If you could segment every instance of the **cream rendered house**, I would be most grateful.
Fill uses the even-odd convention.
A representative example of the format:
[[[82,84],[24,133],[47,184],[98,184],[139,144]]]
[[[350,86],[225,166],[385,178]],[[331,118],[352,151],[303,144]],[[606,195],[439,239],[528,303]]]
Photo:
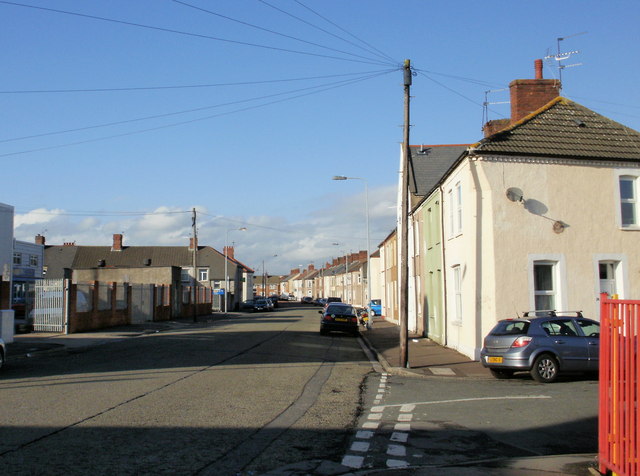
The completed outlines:
[[[511,83],[511,119],[487,124],[484,139],[466,149],[426,195],[439,194],[441,211],[442,280],[444,315],[441,343],[477,360],[484,337],[499,319],[514,317],[526,310],[582,310],[587,317],[599,319],[599,294],[605,292],[625,298],[640,298],[640,133],[613,121],[559,95],[559,81],[542,79],[541,65],[534,80],[516,80]],[[410,258],[425,252],[412,252],[413,241],[423,242],[429,231],[424,216],[409,221],[422,229],[409,232]],[[415,301],[409,312],[409,329],[420,329]],[[426,267],[419,271],[420,281],[410,275],[410,282],[425,292]],[[421,296],[415,289],[409,295]]]

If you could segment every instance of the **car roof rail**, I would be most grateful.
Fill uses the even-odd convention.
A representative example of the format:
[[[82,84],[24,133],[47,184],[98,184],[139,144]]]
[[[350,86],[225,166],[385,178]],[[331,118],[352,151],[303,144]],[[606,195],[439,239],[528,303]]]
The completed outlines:
[[[526,311],[523,313],[523,317],[568,317],[573,317],[567,315],[571,315],[575,314],[575,317],[583,318],[583,311],[566,311],[546,310],[542,311],[538,310],[539,311]]]

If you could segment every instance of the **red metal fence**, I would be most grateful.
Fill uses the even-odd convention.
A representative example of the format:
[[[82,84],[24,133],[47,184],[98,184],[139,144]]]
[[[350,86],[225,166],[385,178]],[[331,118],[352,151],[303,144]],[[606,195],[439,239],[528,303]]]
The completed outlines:
[[[640,347],[640,301],[609,299],[606,294],[601,294],[600,370],[599,384],[599,469],[604,474],[613,472],[621,476],[640,476],[640,446],[638,397],[640,392],[640,355],[638,351]]]

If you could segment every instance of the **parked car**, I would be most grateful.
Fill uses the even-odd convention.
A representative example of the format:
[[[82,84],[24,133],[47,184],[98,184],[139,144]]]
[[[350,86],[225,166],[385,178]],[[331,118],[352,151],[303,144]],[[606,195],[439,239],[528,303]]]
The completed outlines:
[[[327,300],[324,298],[317,298],[314,302],[315,305],[318,306],[322,307],[326,304]]]
[[[4,342],[2,338],[0,338],[0,369],[2,368],[6,360],[6,347]]]
[[[259,298],[254,300],[254,309],[257,311],[268,311],[274,308],[273,307],[272,303],[267,299],[263,298]]]
[[[313,304],[313,299],[311,297],[307,296],[306,296],[302,298],[301,301],[302,304]]]
[[[275,308],[279,307],[278,297],[276,296],[271,296],[267,298],[270,303],[271,303],[273,308]]]
[[[253,300],[246,300],[241,303],[240,308],[241,311],[255,311],[255,301]]]
[[[517,371],[528,371],[537,382],[549,383],[555,381],[561,372],[597,372],[599,364],[599,343],[600,327],[598,322],[583,317],[581,312],[558,312],[552,311],[536,312],[525,312],[522,318],[500,320],[485,338],[481,354],[481,362],[483,366],[489,368],[493,376],[500,379],[510,378]]]
[[[372,299],[370,302],[368,307],[370,311],[371,316],[378,316],[382,315],[381,306],[381,300],[379,299]]]
[[[323,311],[317,311],[322,315],[320,325],[320,333],[324,335],[331,331],[336,331],[347,332],[355,336],[359,335],[358,320],[358,316],[354,307],[350,305],[341,303],[331,303],[326,306]]]
[[[326,300],[326,304],[333,303],[342,303],[342,299],[339,297],[328,297]]]
[[[290,296],[289,294],[288,300],[291,301],[296,301],[296,299],[295,295],[291,294]]]

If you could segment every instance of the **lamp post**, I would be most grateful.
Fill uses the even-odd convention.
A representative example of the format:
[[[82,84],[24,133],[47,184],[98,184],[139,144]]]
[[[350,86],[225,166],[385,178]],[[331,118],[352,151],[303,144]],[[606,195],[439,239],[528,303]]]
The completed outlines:
[[[224,314],[228,313],[227,312],[228,302],[228,291],[229,287],[228,270],[228,236],[230,231],[245,231],[248,229],[245,227],[241,227],[236,229],[226,229],[225,237],[224,256],[225,260],[224,265],[225,283],[223,299],[224,303]]]
[[[367,244],[367,291],[367,298],[365,302],[372,300],[371,291],[371,278],[370,255],[370,236],[369,215],[368,192],[368,182],[365,178],[357,177],[337,176],[333,176],[332,180],[342,181],[343,180],[360,180],[364,182],[365,190],[365,210],[366,222]],[[364,308],[369,306],[367,304],[363,303]]]

